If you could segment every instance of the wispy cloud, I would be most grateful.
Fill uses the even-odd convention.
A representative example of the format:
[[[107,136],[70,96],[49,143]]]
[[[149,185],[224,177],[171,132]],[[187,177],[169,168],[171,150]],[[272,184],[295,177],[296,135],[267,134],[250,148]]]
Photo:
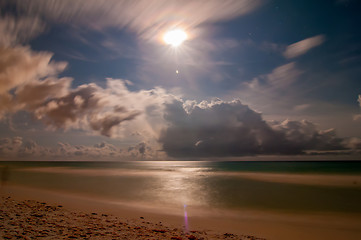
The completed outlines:
[[[356,121],[360,121],[361,119],[361,114],[357,114],[353,116],[353,120]],[[357,100],[361,108],[361,95],[358,95],[358,100]]]
[[[288,46],[283,54],[286,58],[294,58],[302,55],[306,53],[313,48],[318,46],[322,44],[325,40],[325,37],[322,35],[316,35],[318,36],[311,37],[295,43]]]
[[[301,112],[309,108],[310,108],[310,104],[299,104],[301,105],[296,105],[294,108],[295,111],[297,111]]]
[[[299,77],[303,72],[302,70],[298,69],[295,62],[291,62],[277,67],[273,69],[271,73],[261,75],[255,78],[251,81],[244,84],[249,88],[254,91],[259,92],[263,92],[268,94],[276,92],[290,86],[292,84],[297,81]]]
[[[120,0],[80,0],[76,1],[68,0],[56,0],[52,1],[42,0],[20,0],[16,2],[18,7],[29,14],[43,17],[49,21],[62,22],[81,25],[100,30],[105,27],[128,28],[142,36],[148,38],[154,37],[159,30],[176,26],[182,26],[186,28],[194,27],[207,22],[213,22],[225,20],[249,13],[261,5],[266,1],[256,0],[226,0],[222,1],[214,0],[205,1],[179,0],[172,1],[164,0],[140,0],[136,1]]]
[[[277,67],[271,73],[266,75],[267,80],[269,84],[273,86],[284,87],[291,84],[292,83],[297,80],[297,79],[302,73],[302,71],[297,68],[295,63],[293,62]]]
[[[18,17],[16,18],[12,16],[8,15],[0,18],[0,46],[4,47],[21,43],[23,43],[38,35],[45,30],[45,23],[37,17]]]

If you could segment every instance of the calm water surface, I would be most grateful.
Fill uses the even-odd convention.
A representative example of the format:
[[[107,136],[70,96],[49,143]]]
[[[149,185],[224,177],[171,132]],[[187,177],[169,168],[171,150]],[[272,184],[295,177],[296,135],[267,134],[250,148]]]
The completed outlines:
[[[85,196],[106,198],[112,201],[129,202],[159,206],[180,207],[185,205],[207,209],[212,208],[239,210],[243,209],[288,211],[297,212],[332,212],[361,213],[361,187],[349,186],[322,186],[265,181],[261,179],[249,179],[237,175],[237,173],[250,172],[261,175],[265,173],[291,174],[344,175],[361,175],[361,162],[357,161],[349,162],[230,162],[158,161],[156,162],[19,162],[1,162],[0,165],[6,165],[10,167],[10,183],[26,186],[34,187],[85,195]]]

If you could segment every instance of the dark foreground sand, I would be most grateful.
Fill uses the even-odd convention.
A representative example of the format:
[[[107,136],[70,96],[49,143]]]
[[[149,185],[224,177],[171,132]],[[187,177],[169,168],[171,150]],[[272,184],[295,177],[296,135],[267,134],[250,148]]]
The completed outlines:
[[[59,205],[50,205],[44,202],[40,202],[32,200],[17,201],[9,197],[1,197],[0,208],[0,237],[3,239],[180,239],[262,239],[252,236],[238,235],[227,233],[222,234],[208,233],[205,231],[191,231],[187,233],[183,229],[166,227],[160,222],[156,223],[147,221],[144,217],[140,217],[139,220],[129,220],[121,219],[115,216],[95,212],[91,213],[86,213],[70,211]]]

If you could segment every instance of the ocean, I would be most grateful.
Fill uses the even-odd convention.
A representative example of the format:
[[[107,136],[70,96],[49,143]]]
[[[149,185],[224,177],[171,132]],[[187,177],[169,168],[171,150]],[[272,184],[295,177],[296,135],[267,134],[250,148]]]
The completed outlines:
[[[197,161],[150,161],[126,162],[25,162],[0,162],[0,166],[7,166],[9,175],[7,184],[11,184],[60,192],[66,194],[75,194],[91,198],[97,198],[114,202],[144,205],[158,207],[181,208],[185,206],[201,209],[210,209],[229,210],[237,212],[244,210],[265,210],[282,212],[337,213],[361,213],[361,161],[237,161],[227,162]]]

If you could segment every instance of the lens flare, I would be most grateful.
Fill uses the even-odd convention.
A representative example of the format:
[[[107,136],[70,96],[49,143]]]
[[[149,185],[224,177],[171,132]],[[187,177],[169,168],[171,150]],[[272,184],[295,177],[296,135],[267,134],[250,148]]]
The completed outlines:
[[[184,204],[184,221],[185,233],[189,233],[189,229],[188,218],[186,207],[188,206]]]
[[[174,47],[178,47],[180,45],[187,39],[187,35],[186,32],[180,29],[176,29],[178,30],[173,30],[165,33],[163,37],[163,39],[165,43],[170,45]]]

